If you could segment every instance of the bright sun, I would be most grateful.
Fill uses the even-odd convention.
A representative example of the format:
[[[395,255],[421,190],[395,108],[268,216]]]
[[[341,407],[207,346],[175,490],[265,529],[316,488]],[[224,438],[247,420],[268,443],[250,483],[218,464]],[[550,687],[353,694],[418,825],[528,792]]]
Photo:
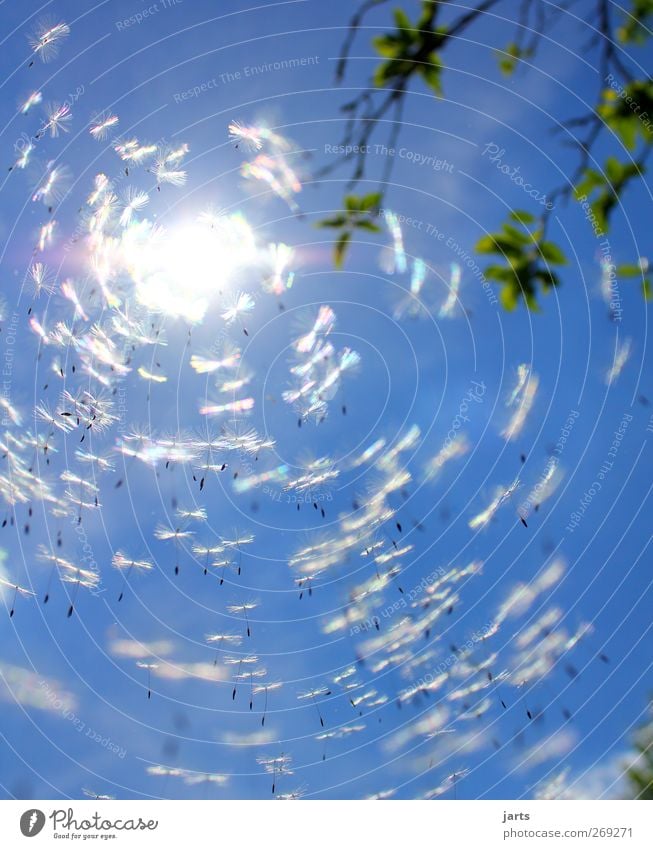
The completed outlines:
[[[181,223],[167,228],[158,226],[147,220],[135,223],[124,231],[121,242],[122,260],[134,283],[138,300],[149,309],[196,323],[202,320],[213,297],[223,292],[237,270],[256,264],[257,250],[252,230],[240,214],[225,216],[203,216],[196,222]]]

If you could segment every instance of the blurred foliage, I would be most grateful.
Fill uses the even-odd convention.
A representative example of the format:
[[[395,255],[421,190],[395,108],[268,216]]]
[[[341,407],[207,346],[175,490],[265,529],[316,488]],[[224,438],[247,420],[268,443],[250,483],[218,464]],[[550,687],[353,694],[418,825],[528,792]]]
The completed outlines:
[[[413,26],[403,9],[395,9],[394,14],[396,29],[393,33],[386,34],[373,39],[373,44],[378,54],[387,60],[379,65],[374,74],[374,84],[379,87],[398,83],[415,73],[438,96],[442,95],[440,76],[442,65],[434,46],[439,36],[444,35],[445,31],[431,28],[429,24],[431,16],[431,3],[424,3],[422,15]]]
[[[635,150],[639,135],[646,144],[650,144],[653,139],[653,80],[640,80],[628,84],[618,91],[612,88],[604,89],[601,94],[601,101],[597,108],[597,112],[604,122],[622,142],[629,151]]]
[[[495,51],[498,61],[500,71],[506,76],[511,76],[516,69],[520,60],[532,58],[533,51],[523,48],[515,42],[510,42],[504,49]]]
[[[334,249],[334,262],[337,268],[342,268],[346,251],[355,230],[364,230],[368,232],[380,232],[382,227],[376,222],[382,197],[382,193],[371,193],[363,196],[346,195],[344,199],[344,210],[333,217],[318,222],[317,226],[325,228],[334,228],[340,230]]]
[[[635,163],[622,163],[614,157],[609,157],[600,171],[589,168],[584,169],[582,179],[575,185],[575,196],[579,199],[590,198],[590,207],[603,234],[609,230],[610,218],[614,209],[618,204],[622,193],[626,186],[634,177],[643,175],[644,169]]]
[[[536,217],[525,211],[519,210],[510,213],[509,220],[502,225],[501,231],[481,238],[476,244],[476,251],[481,254],[500,254],[506,263],[489,265],[484,272],[487,279],[495,281],[501,286],[500,299],[504,308],[510,311],[514,310],[522,298],[530,309],[538,311],[537,295],[539,290],[546,293],[559,284],[559,277],[550,267],[566,264],[567,260],[561,249],[555,243],[545,240],[542,226],[531,227],[537,223]]]
[[[640,45],[644,44],[650,35],[649,30],[653,23],[653,0],[633,0],[631,10],[622,12],[622,21],[621,25],[617,31],[619,41],[625,44],[635,44]]]
[[[645,161],[653,145],[653,79],[636,77],[625,65],[621,46],[642,47],[651,35],[648,27],[653,21],[653,0],[631,0],[629,9],[614,9],[604,0],[595,0],[597,67],[602,77],[595,108],[559,126],[579,129],[575,144],[581,157],[579,167],[563,186],[554,189],[549,198],[587,200],[601,235],[608,233],[614,211],[620,206],[626,189],[645,174]],[[397,134],[401,120],[400,105],[414,80],[439,98],[443,97],[444,51],[462,32],[475,25],[482,29],[485,14],[501,0],[485,0],[469,7],[445,26],[437,22],[440,10],[450,6],[441,0],[422,0],[419,17],[413,22],[405,9],[397,8],[393,11],[394,29],[371,39],[381,61],[373,72],[370,89],[342,107],[349,119],[344,141],[359,146],[358,159],[350,187],[363,179],[369,140],[377,125],[391,123],[384,115],[395,108],[392,140]],[[558,275],[550,267],[565,265],[565,257],[560,247],[545,237],[551,209],[536,217],[527,212],[511,212],[498,232],[481,237],[475,246],[479,254],[499,254],[502,260],[485,268],[485,276],[500,286],[500,299],[505,309],[512,310],[522,301],[530,310],[538,309],[538,296],[561,284]],[[501,74],[511,77],[524,62],[535,63],[538,43],[558,13],[542,0],[524,0],[515,36],[502,48],[493,50]],[[374,230],[374,211],[381,207],[388,180],[388,173],[376,192],[364,196],[346,195],[342,212],[317,224],[338,231],[334,248],[334,263],[341,268],[356,229]],[[365,0],[353,18],[338,66],[337,81],[343,79],[353,39],[366,13],[386,0]],[[590,167],[593,146],[601,135],[611,135],[626,156],[609,156],[600,168]],[[651,298],[651,286],[639,266],[622,266],[621,276],[639,276],[646,299]],[[626,268],[637,269],[631,275]]]
[[[642,260],[636,264],[624,264],[616,267],[616,274],[618,278],[638,278],[641,282],[641,288],[643,296],[647,301],[653,299],[653,287],[649,279],[646,275],[649,270],[648,260]]]
[[[649,706],[649,718],[635,733],[633,741],[635,751],[639,756],[636,762],[628,768],[626,775],[628,784],[633,798],[640,800],[653,800],[653,702]]]

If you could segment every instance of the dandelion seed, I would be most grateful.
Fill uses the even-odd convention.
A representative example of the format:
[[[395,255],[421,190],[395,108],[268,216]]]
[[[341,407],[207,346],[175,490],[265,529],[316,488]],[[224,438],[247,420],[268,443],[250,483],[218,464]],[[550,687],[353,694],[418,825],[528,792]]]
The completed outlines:
[[[263,286],[264,290],[273,294],[279,296],[292,287],[294,280],[294,273],[288,270],[294,259],[294,250],[283,243],[269,244],[267,259],[272,270],[270,275],[265,278]]]
[[[158,663],[138,661],[137,660],[136,665],[140,668],[147,669],[147,699],[150,700],[151,698],[151,671],[160,668]]]
[[[127,585],[132,570],[143,571],[150,571],[154,568],[151,562],[146,560],[136,560],[128,558],[123,552],[119,551],[112,556],[112,563],[113,567],[124,573],[124,584]],[[124,595],[124,589],[122,589],[117,600],[120,602]]]
[[[0,587],[5,587],[13,591],[12,600],[8,617],[13,618],[15,611],[16,600],[19,594],[23,597],[27,598],[31,597],[35,597],[35,593],[28,589],[12,583],[11,582],[0,577]]]
[[[42,93],[39,91],[34,91],[23,101],[19,107],[21,114],[26,115],[34,106],[39,105],[42,101]]]
[[[0,408],[4,413],[4,417],[9,418],[14,425],[19,426],[22,424],[22,416],[18,410],[12,405],[8,398],[4,396],[0,396]]]
[[[627,362],[630,356],[632,345],[632,339],[626,338],[616,349],[613,362],[605,377],[605,383],[609,386],[616,382]]]
[[[185,184],[187,179],[187,172],[172,166],[175,160],[171,159],[169,155],[163,152],[156,161],[151,170],[155,177],[158,185],[167,184],[179,187]]]
[[[324,728],[324,721],[315,698],[319,697],[331,695],[331,691],[326,687],[321,687],[316,689],[300,693],[297,697],[300,700],[306,700],[310,699],[315,707],[319,717],[320,725]]]
[[[244,292],[238,292],[233,298],[231,304],[226,311],[222,313],[222,317],[228,324],[251,312],[255,305],[253,298],[248,294]]]
[[[63,22],[54,23],[51,19],[44,19],[37,24],[35,32],[29,36],[29,42],[34,54],[40,58],[42,62],[46,63],[57,56],[61,46],[61,42],[70,34],[70,29],[68,25]]]
[[[57,201],[63,198],[67,189],[69,178],[69,172],[66,166],[55,166],[53,162],[49,162],[42,178],[38,184],[32,196],[32,200],[36,202],[40,201],[49,207]]]
[[[93,118],[89,128],[89,131],[92,137],[97,140],[103,140],[107,138],[109,134],[109,131],[119,123],[119,118],[111,113],[103,112]]]
[[[446,300],[440,308],[439,313],[440,318],[451,317],[459,300],[458,292],[459,293],[461,278],[461,267],[456,263],[451,263],[450,268],[450,273],[449,292]]]
[[[176,556],[174,572],[177,576],[180,570],[179,555],[180,544],[185,540],[190,538],[194,532],[179,528],[175,528],[159,524],[155,529],[154,534],[156,539],[163,541],[174,541],[175,545],[175,556]]]
[[[227,605],[227,609],[229,613],[238,614],[242,614],[244,617],[246,625],[246,633],[249,638],[251,635],[251,630],[248,616],[248,612],[255,609],[259,606],[259,602],[255,601],[247,602],[240,604]]]
[[[248,412],[254,408],[254,398],[245,398],[221,404],[209,404],[201,406],[199,410],[201,415],[212,416],[219,415],[227,412],[238,413]]]
[[[68,103],[61,104],[53,102],[46,105],[46,113],[47,119],[39,131],[38,135],[41,136],[48,132],[52,138],[57,138],[60,132],[69,132],[69,124],[72,119],[72,114]]]
[[[149,196],[144,192],[130,187],[124,197],[124,204],[122,212],[120,216],[120,222],[121,226],[126,227],[130,225],[135,213],[144,208],[149,203]]]
[[[56,225],[56,221],[52,220],[51,221],[42,226],[40,230],[37,245],[37,251],[43,252],[45,248],[51,246],[53,241],[54,230]]]
[[[237,368],[240,360],[241,354],[240,349],[234,348],[227,352],[225,356],[220,359],[212,359],[199,355],[192,355],[190,361],[191,367],[199,374],[207,374],[224,369],[232,369]]]
[[[293,170],[280,158],[273,158],[264,154],[259,154],[253,162],[245,162],[241,167],[241,173],[247,179],[254,179],[266,183],[272,192],[287,203],[292,211],[297,212],[299,208],[293,196],[301,190],[301,183]]]
[[[252,151],[257,151],[261,149],[263,144],[261,133],[259,128],[246,126],[237,121],[234,121],[229,124],[228,129],[230,139],[236,142],[237,147],[242,143]]]
[[[22,148],[18,157],[15,161],[13,166],[11,166],[9,170],[13,170],[13,168],[17,168],[23,170],[28,166],[32,153],[35,149],[35,145],[31,142],[27,142]]]
[[[404,248],[402,231],[398,216],[390,210],[384,210],[384,219],[393,241],[393,258],[392,265],[390,270],[397,273],[404,273],[407,268],[407,262]]]
[[[74,317],[83,319],[84,321],[88,321],[89,319],[88,315],[82,305],[72,280],[69,279],[62,282],[61,287],[61,294],[74,305]]]
[[[519,436],[525,424],[526,419],[532,408],[534,403],[539,384],[539,378],[531,372],[528,366],[520,364],[518,372],[518,382],[509,397],[508,406],[518,405],[507,426],[502,432],[502,436],[509,442]]]

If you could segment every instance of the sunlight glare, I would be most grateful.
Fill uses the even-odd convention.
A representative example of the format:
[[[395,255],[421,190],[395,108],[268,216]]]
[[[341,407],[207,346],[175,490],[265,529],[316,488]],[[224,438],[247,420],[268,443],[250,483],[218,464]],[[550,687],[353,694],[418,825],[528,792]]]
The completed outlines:
[[[207,216],[193,223],[183,223],[167,229],[145,219],[126,228],[122,237],[121,250],[124,263],[135,286],[136,296],[140,303],[151,310],[175,317],[180,317],[194,323],[202,321],[214,295],[223,293],[236,271],[252,264],[256,257],[256,247],[252,230],[240,213],[228,216]]]

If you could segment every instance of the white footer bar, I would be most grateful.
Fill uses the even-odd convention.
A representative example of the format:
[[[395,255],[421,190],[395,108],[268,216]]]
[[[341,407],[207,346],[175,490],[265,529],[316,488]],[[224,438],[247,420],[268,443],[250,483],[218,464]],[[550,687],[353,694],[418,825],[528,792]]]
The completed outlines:
[[[77,844],[123,847],[173,846],[177,849],[220,849],[224,847],[293,847],[352,846],[398,847],[410,845],[429,846],[515,847],[608,846],[618,849],[651,849],[653,845],[653,802],[605,801],[516,802],[512,801],[445,801],[421,802],[399,801],[299,801],[293,804],[249,801],[58,801],[0,802],[0,845],[5,849]]]

